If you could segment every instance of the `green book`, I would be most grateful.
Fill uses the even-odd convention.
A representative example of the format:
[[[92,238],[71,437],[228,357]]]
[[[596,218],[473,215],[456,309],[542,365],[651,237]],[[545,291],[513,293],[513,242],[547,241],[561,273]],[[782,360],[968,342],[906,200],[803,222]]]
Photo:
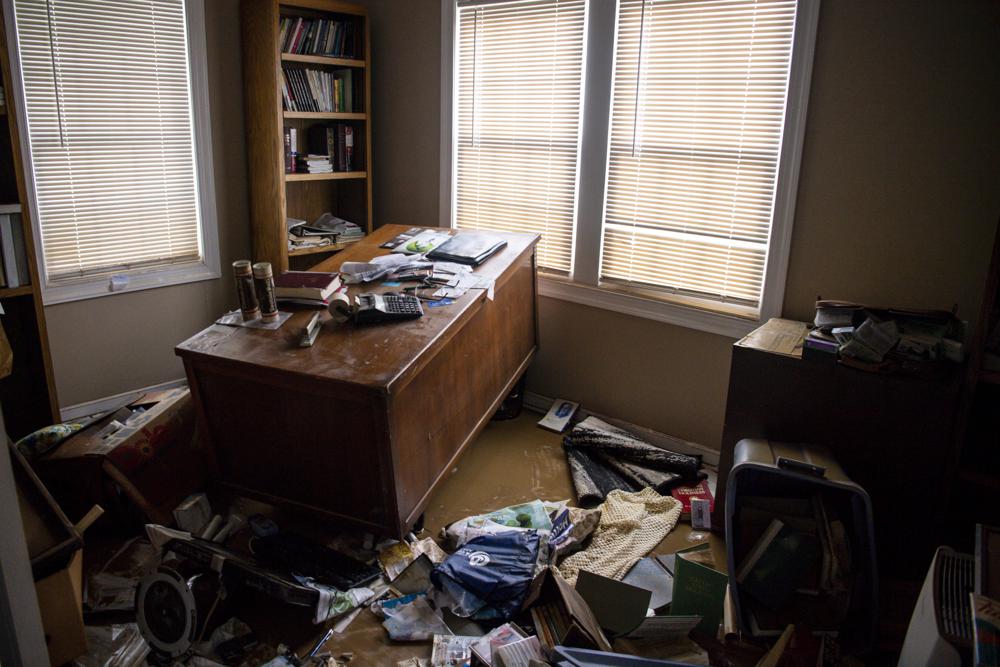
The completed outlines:
[[[675,563],[673,598],[670,608],[670,616],[682,616],[697,615],[703,617],[696,629],[714,638],[722,620],[725,593],[728,581],[727,575],[691,558],[710,548],[707,544],[677,552]]]

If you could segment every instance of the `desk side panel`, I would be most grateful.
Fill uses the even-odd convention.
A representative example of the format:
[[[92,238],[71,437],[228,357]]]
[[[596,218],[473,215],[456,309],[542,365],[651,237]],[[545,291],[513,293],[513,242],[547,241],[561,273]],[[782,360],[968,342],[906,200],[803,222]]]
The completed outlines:
[[[324,387],[322,383],[275,382],[274,378],[257,378],[237,370],[188,360],[188,376],[197,384],[202,416],[211,438],[221,481],[238,493],[273,503],[312,509],[348,523],[382,531],[389,530],[396,523],[391,486],[387,485],[384,403],[379,396],[360,392],[350,399],[334,387]]]
[[[495,293],[495,301],[483,300],[479,309],[417,376],[390,399],[390,425],[399,514],[404,524],[410,524],[419,516],[430,492],[447,474],[454,459],[488,421],[497,405],[525,369],[536,348],[536,325],[534,257],[529,253],[511,269]]]

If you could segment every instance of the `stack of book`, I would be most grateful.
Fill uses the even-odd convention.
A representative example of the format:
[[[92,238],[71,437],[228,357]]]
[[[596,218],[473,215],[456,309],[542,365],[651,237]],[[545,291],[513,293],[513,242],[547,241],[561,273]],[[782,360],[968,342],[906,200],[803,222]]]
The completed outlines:
[[[333,215],[328,212],[323,214],[313,223],[289,217],[286,221],[287,225],[289,250],[322,246],[333,244],[346,244],[355,242],[364,237],[364,232],[358,225]]]
[[[295,173],[302,173],[319,174],[326,173],[332,173],[333,168],[328,155],[310,154],[305,155],[295,155]]]
[[[347,123],[338,123],[333,125],[315,125],[309,128],[308,142],[310,150],[318,154],[324,154],[328,155],[335,171],[352,171],[357,168],[355,164],[355,131],[353,126]]]
[[[341,287],[341,281],[338,273],[303,271],[290,271],[274,278],[274,289],[275,297],[279,300],[307,305],[328,306],[330,296]]]
[[[354,21],[336,21],[328,19],[314,19],[299,17],[282,17],[279,26],[279,42],[283,53],[355,58],[358,51],[357,36],[358,28]]]
[[[284,110],[290,111],[351,113],[355,111],[356,83],[352,69],[342,69],[331,72],[305,68],[283,68],[281,90]]]

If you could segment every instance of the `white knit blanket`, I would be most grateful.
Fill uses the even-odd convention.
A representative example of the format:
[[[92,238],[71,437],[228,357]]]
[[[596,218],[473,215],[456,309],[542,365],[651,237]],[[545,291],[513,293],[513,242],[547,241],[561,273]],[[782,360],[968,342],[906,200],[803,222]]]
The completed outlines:
[[[575,585],[578,572],[582,569],[607,577],[620,580],[636,562],[647,554],[674,528],[681,514],[681,502],[669,496],[662,496],[649,487],[634,493],[617,490],[611,491],[600,508],[602,512],[600,522],[587,548],[566,558],[559,567],[559,571],[568,582]]]

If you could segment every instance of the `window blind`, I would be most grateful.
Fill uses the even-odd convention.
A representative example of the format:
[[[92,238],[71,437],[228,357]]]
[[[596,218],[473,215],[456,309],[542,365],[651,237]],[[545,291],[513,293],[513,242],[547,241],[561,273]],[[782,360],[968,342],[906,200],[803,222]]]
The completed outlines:
[[[795,0],[620,0],[601,272],[602,281],[633,287],[649,288],[758,308],[769,241],[784,120],[796,8]]]
[[[197,260],[201,257],[184,0],[14,0],[18,41],[37,208],[46,274],[49,283],[70,282],[90,275]]]
[[[538,265],[552,271],[570,272],[576,193],[584,39],[585,0],[487,1],[458,4],[457,83],[457,119],[454,226],[465,229],[494,229],[540,233],[542,237],[538,252]]]

